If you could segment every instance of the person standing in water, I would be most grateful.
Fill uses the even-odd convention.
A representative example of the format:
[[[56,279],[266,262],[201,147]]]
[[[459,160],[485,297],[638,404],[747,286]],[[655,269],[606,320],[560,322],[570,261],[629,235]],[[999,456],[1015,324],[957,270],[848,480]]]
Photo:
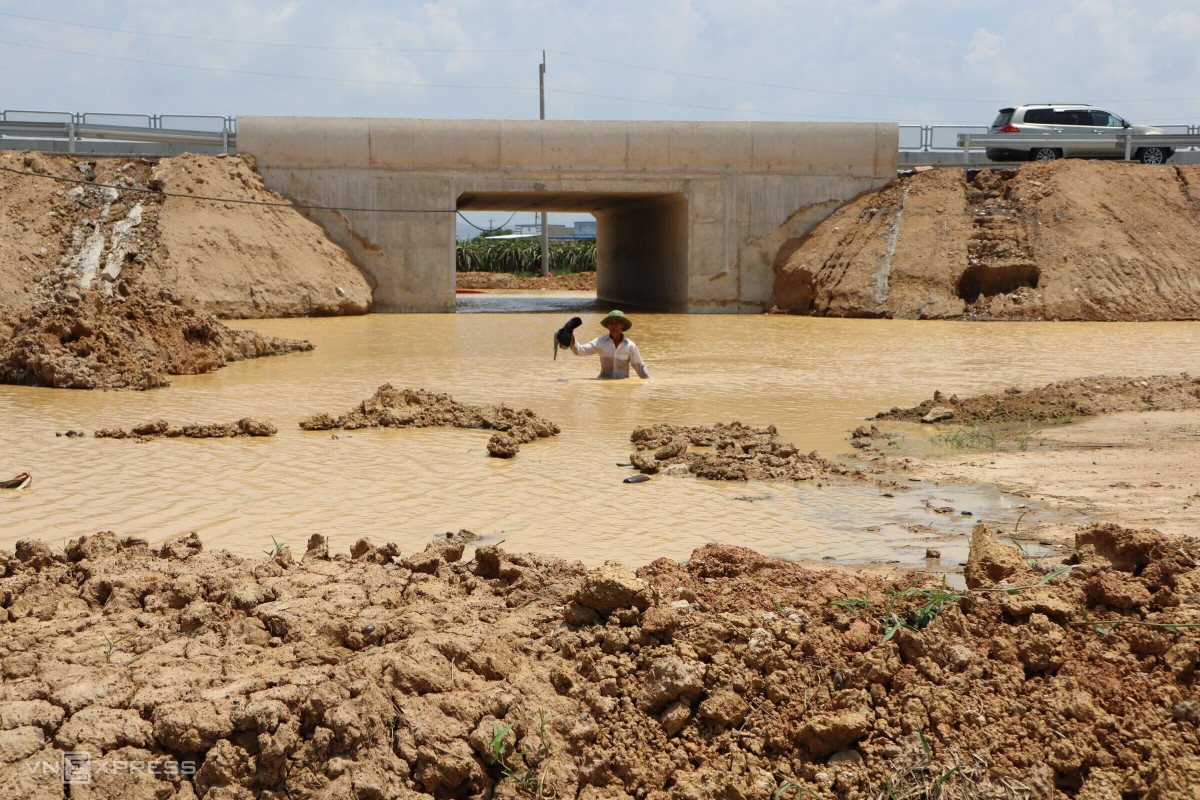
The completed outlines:
[[[649,375],[636,344],[624,334],[632,327],[632,323],[620,310],[613,310],[601,321],[601,325],[608,329],[609,333],[583,345],[577,344],[573,331],[571,335],[570,350],[577,355],[589,355],[597,352],[600,356],[601,372],[598,378],[628,378],[631,366],[642,379],[649,379]]]

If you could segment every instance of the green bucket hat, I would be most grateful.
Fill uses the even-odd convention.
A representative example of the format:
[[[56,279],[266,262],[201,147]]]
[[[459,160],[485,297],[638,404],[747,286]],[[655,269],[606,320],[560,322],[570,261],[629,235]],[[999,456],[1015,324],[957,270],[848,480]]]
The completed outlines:
[[[609,321],[615,319],[620,320],[622,324],[622,331],[628,331],[632,326],[632,322],[626,317],[622,311],[616,310],[612,310],[601,322],[602,327],[607,327]]]

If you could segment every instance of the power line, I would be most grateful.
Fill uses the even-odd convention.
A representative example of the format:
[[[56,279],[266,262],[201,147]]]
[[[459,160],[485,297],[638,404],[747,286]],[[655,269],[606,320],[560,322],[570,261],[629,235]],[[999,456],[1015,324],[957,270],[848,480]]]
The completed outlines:
[[[219,197],[156,190],[145,187],[133,187],[116,184],[97,183],[83,179],[70,178],[20,170],[0,165],[0,171],[31,177],[73,184],[113,189],[119,191],[135,192],[165,197],[172,197],[192,200],[308,210],[348,212],[395,213],[457,213],[457,209],[445,209],[441,208],[425,209],[346,207],[303,204],[291,202],[261,201],[241,198]]]
[[[258,41],[123,29],[4,12],[0,12],[1,17],[137,36],[263,47],[344,52],[475,54],[521,54],[543,52],[537,48],[500,48],[494,49],[364,47]],[[981,98],[938,97],[856,92],[774,83],[655,67],[552,49],[543,51],[569,58],[654,73],[706,81],[840,97],[981,104],[1005,103],[1010,101]],[[136,59],[0,40],[1,44],[147,65],[258,76],[372,85],[498,91],[511,90],[530,91],[530,87],[383,81],[199,66]],[[546,91],[594,98],[672,107],[778,116],[828,119],[875,119],[868,118],[769,111],[646,100],[550,88]],[[1200,98],[1139,98],[1130,99],[1105,99],[1100,102],[1111,104],[1125,104],[1159,102],[1193,102]]]
[[[371,80],[257,71],[228,68],[197,66],[78,51],[0,40],[1,44],[142,65],[256,76],[342,83],[423,88],[458,89],[492,91],[538,91],[533,87],[454,84],[417,83]],[[568,95],[658,106],[795,118],[812,118],[832,120],[853,120],[878,121],[873,118],[810,114],[799,112],[772,111],[744,108],[714,106],[632,98],[569,90],[547,88],[547,92],[553,94]]]
[[[140,36],[230,44],[299,49],[358,52],[469,53],[535,53],[541,50],[533,48],[488,49],[438,48],[401,48],[361,47],[301,44],[231,39],[180,34],[151,32],[107,27],[68,21],[43,18],[0,11],[0,16],[71,27]]]
[[[499,86],[386,81],[268,72],[220,67],[208,67],[155,61],[79,51],[0,40],[0,44],[22,47],[71,55],[77,55],[135,64],[254,76],[297,79],[306,80],[404,87],[483,90],[494,91],[536,91],[532,87],[514,86]]]

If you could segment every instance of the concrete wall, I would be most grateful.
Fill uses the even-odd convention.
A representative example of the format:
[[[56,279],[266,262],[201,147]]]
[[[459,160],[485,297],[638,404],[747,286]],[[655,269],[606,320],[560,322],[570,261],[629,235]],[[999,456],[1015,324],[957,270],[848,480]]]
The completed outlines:
[[[761,311],[769,301],[773,282],[772,264],[780,243],[799,236],[840,203],[895,178],[898,128],[892,123],[756,123],[359,119],[238,117],[238,151],[254,155],[267,185],[301,205],[318,207],[307,211],[374,281],[376,311],[449,311],[454,309],[454,223],[456,210],[588,211],[598,218],[598,295],[628,305],[680,311]]]

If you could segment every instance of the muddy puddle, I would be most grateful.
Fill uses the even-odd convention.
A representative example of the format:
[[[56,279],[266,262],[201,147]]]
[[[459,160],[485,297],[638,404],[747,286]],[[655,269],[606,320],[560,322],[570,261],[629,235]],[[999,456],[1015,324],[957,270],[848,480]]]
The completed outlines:
[[[633,428],[649,424],[702,425],[739,420],[750,425],[775,425],[781,439],[831,459],[850,453],[849,433],[877,411],[917,402],[938,390],[962,394],[1039,384],[1075,375],[1172,373],[1187,324],[894,322],[755,315],[678,315],[634,313],[631,334],[647,359],[651,380],[598,381],[598,363],[563,352],[553,359],[552,334],[571,314],[585,318],[583,332],[602,333],[594,298],[582,292],[550,296],[463,296],[479,313],[246,321],[234,324],[271,335],[310,339],[314,351],[239,363],[209,375],[174,378],[171,388],[149,392],[87,392],[0,386],[0,414],[6,422],[2,473],[32,472],[31,490],[0,494],[0,548],[31,537],[56,543],[101,529],[157,541],[194,530],[210,545],[253,556],[283,541],[301,550],[312,533],[326,535],[334,551],[347,551],[358,538],[396,542],[405,553],[420,549],[436,534],[467,528],[514,551],[531,551],[599,564],[612,558],[636,567],[659,557],[684,558],[705,542],[736,543],[769,555],[852,563],[889,563],[954,572],[966,555],[966,535],[977,520],[1005,527],[1066,522],[988,488],[917,484],[890,493],[869,483],[727,483],[659,475],[642,484],[625,484]],[[458,429],[302,431],[296,422],[315,413],[350,409],[384,384],[448,393],[461,402],[529,408],[562,427],[561,435],[525,445],[513,459],[488,458],[486,432]],[[96,440],[90,432],[162,418],[177,424],[222,422],[248,416],[271,421],[279,434],[256,440]],[[87,438],[56,437],[67,430],[86,430]],[[940,550],[940,560],[926,562],[927,549]]]

